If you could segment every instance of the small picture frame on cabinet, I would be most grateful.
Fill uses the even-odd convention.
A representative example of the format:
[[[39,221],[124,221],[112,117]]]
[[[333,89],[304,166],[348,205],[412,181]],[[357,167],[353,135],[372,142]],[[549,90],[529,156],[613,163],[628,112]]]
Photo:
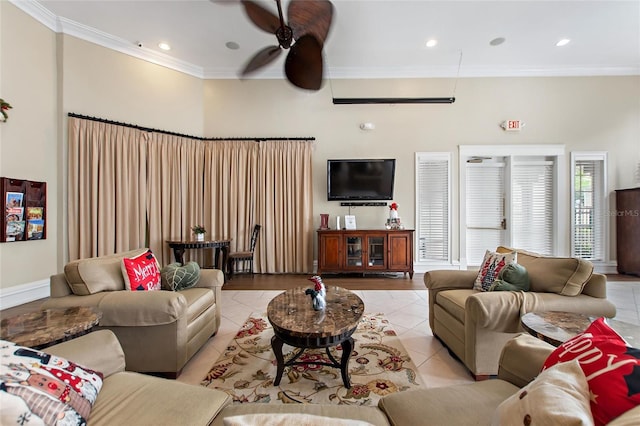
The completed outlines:
[[[345,229],[350,230],[356,230],[356,219],[355,215],[345,215]]]

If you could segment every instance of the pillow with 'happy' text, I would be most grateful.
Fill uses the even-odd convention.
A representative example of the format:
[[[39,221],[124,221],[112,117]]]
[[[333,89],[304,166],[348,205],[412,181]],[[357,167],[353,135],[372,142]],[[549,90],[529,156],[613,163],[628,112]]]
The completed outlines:
[[[607,324],[604,318],[597,318],[584,332],[565,342],[552,352],[544,363],[544,369],[560,363],[577,360],[587,379],[591,395],[591,408],[595,423],[600,426],[608,423],[617,417],[640,404],[640,349],[629,346],[621,336]]]

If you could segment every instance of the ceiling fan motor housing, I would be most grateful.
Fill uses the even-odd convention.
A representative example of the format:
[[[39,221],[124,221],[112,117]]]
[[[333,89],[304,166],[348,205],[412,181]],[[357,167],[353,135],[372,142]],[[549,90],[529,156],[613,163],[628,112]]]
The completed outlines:
[[[276,36],[278,40],[280,46],[284,49],[290,48],[293,40],[293,31],[289,26],[285,25],[280,27],[276,30]]]

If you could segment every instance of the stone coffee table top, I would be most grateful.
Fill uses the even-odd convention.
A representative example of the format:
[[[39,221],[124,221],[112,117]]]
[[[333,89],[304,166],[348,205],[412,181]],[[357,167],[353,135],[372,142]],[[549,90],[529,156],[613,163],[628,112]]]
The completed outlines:
[[[597,317],[583,314],[557,311],[548,311],[546,312],[531,312],[526,314],[521,317],[521,323],[524,329],[531,334],[555,346],[558,346],[585,330]],[[622,321],[610,319],[606,319],[607,324],[619,334],[631,345],[635,347],[640,343],[640,329],[637,325],[626,323]]]
[[[351,331],[356,327],[364,311],[364,303],[356,294],[344,288],[333,286],[326,286],[326,309],[322,311],[315,311],[312,306],[312,298],[304,292],[311,286],[292,289],[284,292],[275,297],[269,304],[267,310],[267,316],[275,331],[284,331],[286,335],[295,338],[324,339],[342,335]]]
[[[22,314],[7,318],[3,318],[0,323],[0,338],[20,345],[38,349],[81,335],[91,330],[101,319],[102,313],[92,308],[86,307],[72,307],[64,309],[50,309]]]

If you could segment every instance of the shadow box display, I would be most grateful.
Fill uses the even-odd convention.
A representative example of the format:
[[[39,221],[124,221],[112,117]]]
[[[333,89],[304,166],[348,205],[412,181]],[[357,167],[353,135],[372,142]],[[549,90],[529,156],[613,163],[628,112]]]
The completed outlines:
[[[2,217],[2,222],[0,226],[0,242],[9,242],[46,239],[46,182],[41,182],[3,177],[0,180],[0,187],[5,205],[5,213]]]

